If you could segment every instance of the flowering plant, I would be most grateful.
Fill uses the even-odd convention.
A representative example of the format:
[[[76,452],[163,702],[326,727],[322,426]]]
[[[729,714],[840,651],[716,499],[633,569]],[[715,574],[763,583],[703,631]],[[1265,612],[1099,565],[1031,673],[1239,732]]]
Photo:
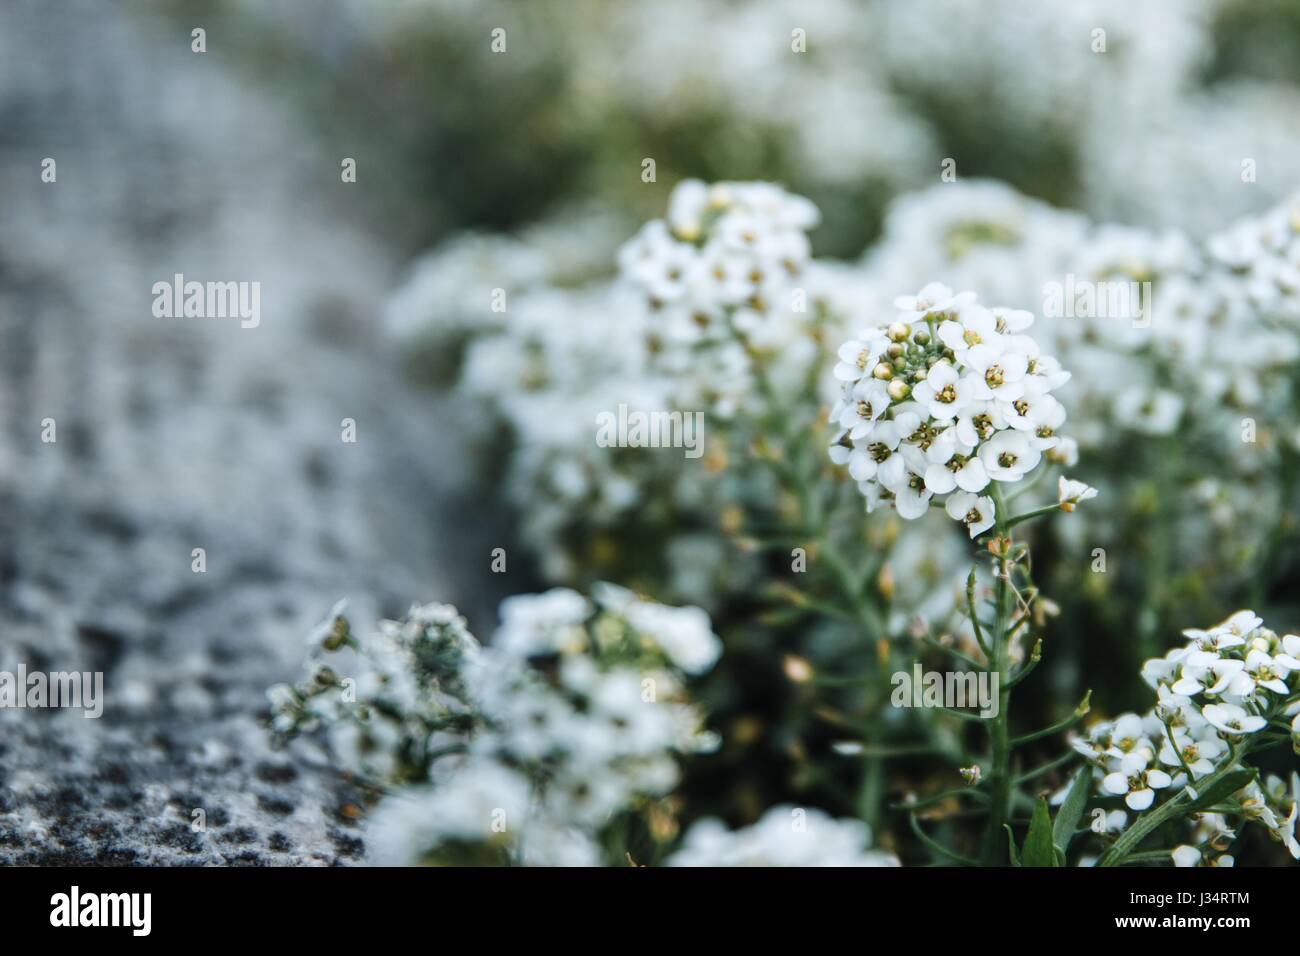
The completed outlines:
[[[1057,689],[1081,651],[1053,634],[1069,623],[1053,593],[1082,615],[1097,589],[1079,569],[1078,548],[1131,522],[1107,488],[1066,475],[1120,433],[1170,434],[1187,415],[1156,393],[1120,400],[1096,379],[1101,354],[1117,355],[1144,339],[1095,321],[1064,326],[1009,282],[986,282],[978,268],[1005,270],[1021,255],[1032,283],[1076,262],[1093,277],[1159,260],[1160,289],[1211,297],[1220,312],[1184,314],[1189,323],[1264,309],[1274,332],[1286,321],[1290,272],[1256,263],[1249,283],[1218,237],[1193,256],[1186,246],[1104,228],[983,188],[973,217],[942,223],[941,255],[901,254],[888,220],[883,248],[858,268],[812,258],[808,233],[820,219],[813,204],[769,183],[685,183],[675,188],[665,219],[649,222],[618,252],[618,276],[576,287],[526,289],[512,307],[512,319],[468,334],[460,389],[488,411],[482,433],[507,452],[507,495],[525,506],[521,534],[540,557],[542,577],[583,587],[506,601],[495,639],[481,648],[451,608],[428,606],[362,642],[337,622],[321,644],[361,652],[363,702],[342,700],[333,668],[276,694],[275,728],[286,738],[321,724],[343,763],[367,781],[378,801],[369,823],[374,858],[401,862],[886,864],[922,862],[1035,865],[1224,862],[1229,818],[1256,819],[1294,853],[1295,794],[1246,759],[1294,733],[1297,648],[1240,614],[1142,670],[1161,698],[1155,712],[1093,723],[1091,693],[1078,686],[1064,709]],[[592,423],[619,403],[698,412],[708,425],[700,457],[591,441]],[[738,774],[730,795],[713,814],[672,794],[686,775]],[[792,771],[773,799],[746,777],[776,740]],[[1144,592],[1139,646],[1152,646],[1174,599]],[[1292,221],[1269,216],[1263,246],[1285,262],[1293,250]],[[923,261],[934,267],[916,294],[897,298],[884,282]],[[1153,351],[1174,384],[1203,353],[1163,346]],[[1006,297],[996,306],[945,280],[960,273]],[[987,699],[945,698],[943,676],[988,689]],[[923,687],[901,695],[897,679],[914,668]],[[1105,573],[1105,549],[1091,549],[1092,578]],[[1276,351],[1247,370],[1274,375]],[[710,701],[708,732],[690,697]],[[1155,832],[1185,842],[1148,849]],[[925,666],[959,668],[927,683]],[[638,593],[700,605],[674,609]],[[633,590],[600,583],[596,577],[620,576]],[[756,823],[730,830],[716,816]]]
[[[402,621],[382,621],[376,633],[358,636],[339,606],[313,637],[314,653],[305,682],[271,687],[272,729],[282,744],[305,734],[323,733],[331,754],[379,800],[367,823],[372,857],[376,862],[499,863],[578,865],[620,861],[634,850],[657,856],[676,826],[671,805],[660,800],[678,781],[677,757],[714,746],[683,686],[684,676],[711,668],[721,648],[702,610],[659,605],[607,584],[593,601],[566,589],[508,599],[502,606],[502,624],[489,648],[477,643],[454,608],[446,605],[415,606]]]
[[[1259,822],[1298,860],[1300,848],[1294,833],[1300,794],[1300,776],[1293,772],[1289,786],[1277,777],[1261,788],[1260,774],[1248,757],[1287,742],[1300,754],[1300,636],[1275,634],[1250,610],[1237,612],[1214,628],[1184,630],[1187,644],[1145,664],[1142,677],[1157,691],[1158,704],[1145,715],[1127,714],[1095,726],[1073,745],[1095,766],[1103,794],[1122,797],[1126,807],[1140,815],[1102,855],[1101,865],[1114,865],[1131,859],[1144,839],[1162,829],[1191,831],[1193,841],[1171,849],[1142,851],[1147,859],[1169,855],[1176,865],[1233,865],[1233,857],[1222,852],[1236,834],[1228,825],[1230,818]],[[1156,807],[1157,793],[1168,797]]]

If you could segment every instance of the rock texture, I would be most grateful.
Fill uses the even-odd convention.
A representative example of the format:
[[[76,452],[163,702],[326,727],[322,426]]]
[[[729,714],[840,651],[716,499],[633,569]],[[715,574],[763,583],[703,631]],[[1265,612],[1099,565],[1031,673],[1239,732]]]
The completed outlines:
[[[68,711],[0,710],[0,863],[207,864],[332,864],[362,861],[365,851],[339,780],[300,755],[271,753],[261,728],[267,684],[297,675],[306,632],[344,595],[360,620],[402,612],[411,601],[458,597],[440,572],[472,526],[472,514],[448,523],[445,491],[457,480],[437,407],[402,386],[381,340],[377,313],[398,272],[383,246],[352,223],[345,204],[360,201],[338,177],[348,145],[312,144],[293,119],[223,63],[220,36],[209,33],[207,54],[191,53],[188,27],[115,4],[12,0],[0,6],[0,550],[0,669],[99,670],[105,674],[105,712],[99,721]],[[151,285],[176,273],[198,280],[261,282],[261,323],[245,330],[236,319],[154,318]],[[357,443],[340,440],[344,418],[356,420]],[[57,182],[40,181],[45,157],[56,160]],[[56,442],[41,441],[44,419],[55,421]],[[206,552],[206,572],[191,570],[196,547]],[[206,832],[191,829],[195,809],[205,811]]]

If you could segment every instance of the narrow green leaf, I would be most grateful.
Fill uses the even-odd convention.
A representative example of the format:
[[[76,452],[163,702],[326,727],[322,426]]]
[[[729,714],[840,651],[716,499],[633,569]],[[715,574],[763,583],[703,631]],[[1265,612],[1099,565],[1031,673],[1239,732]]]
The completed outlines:
[[[1069,845],[1085,808],[1091,788],[1092,768],[1085,764],[1077,773],[1053,824],[1053,843],[1064,853],[1069,850]]]
[[[1013,832],[1009,825],[1004,824],[1004,828],[1007,832],[1010,862],[1013,867],[1017,867],[1021,866],[1020,860],[1018,855]]]
[[[1248,785],[1254,778],[1254,772],[1247,770],[1238,770],[1227,774],[1203,791],[1197,790],[1198,794],[1197,799],[1187,807],[1186,812],[1197,812],[1210,807]]]
[[[1051,815],[1045,799],[1038,798],[1023,849],[1022,860],[1024,867],[1052,867],[1058,865],[1055,847],[1053,843]]]

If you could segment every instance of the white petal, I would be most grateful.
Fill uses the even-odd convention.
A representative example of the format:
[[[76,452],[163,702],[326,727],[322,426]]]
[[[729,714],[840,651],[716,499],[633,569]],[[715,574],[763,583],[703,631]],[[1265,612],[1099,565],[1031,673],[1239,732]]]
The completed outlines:
[[[1125,800],[1129,808],[1135,811],[1142,811],[1150,807],[1154,801],[1155,794],[1153,790],[1149,789],[1143,789],[1129,793]]]
[[[1128,786],[1127,777],[1122,773],[1116,772],[1106,775],[1103,781],[1103,787],[1110,793],[1118,795],[1128,793]]]

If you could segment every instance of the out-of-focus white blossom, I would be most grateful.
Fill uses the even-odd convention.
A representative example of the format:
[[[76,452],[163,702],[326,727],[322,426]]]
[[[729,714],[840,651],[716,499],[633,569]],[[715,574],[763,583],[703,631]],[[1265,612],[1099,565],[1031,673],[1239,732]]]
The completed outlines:
[[[695,824],[687,834],[680,849],[667,861],[669,866],[708,867],[774,866],[783,867],[864,867],[899,866],[899,861],[892,854],[870,849],[870,830],[859,820],[836,820],[817,809],[776,806],[767,811],[757,823],[739,830],[729,830],[718,820],[704,820]]]
[[[597,589],[594,601],[566,588],[505,600],[500,628],[488,647],[479,647],[454,609],[445,605],[415,606],[404,620],[382,622],[376,634],[357,635],[339,612],[331,616],[330,632],[345,638],[321,649],[338,662],[313,661],[305,684],[272,688],[273,727],[282,740],[323,727],[334,756],[386,794],[366,824],[374,862],[394,864],[429,862],[591,865],[600,861],[599,836],[603,828],[642,799],[664,795],[679,782],[678,755],[712,749],[718,743],[686,696],[684,671],[699,673],[711,666],[722,649],[706,614],[694,608],[668,608],[609,585]]]

